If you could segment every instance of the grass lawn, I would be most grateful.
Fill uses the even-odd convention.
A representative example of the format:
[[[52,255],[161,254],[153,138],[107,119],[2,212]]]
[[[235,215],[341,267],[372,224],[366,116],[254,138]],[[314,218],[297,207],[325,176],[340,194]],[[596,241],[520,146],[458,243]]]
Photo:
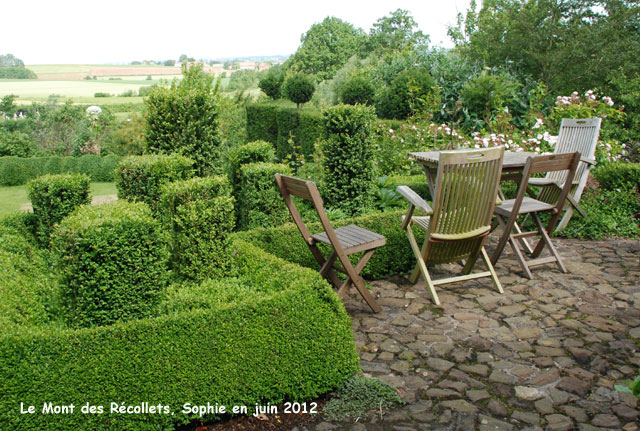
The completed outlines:
[[[8,215],[19,211],[23,205],[30,203],[29,199],[27,195],[26,185],[19,185],[21,186],[0,187],[0,217]],[[96,182],[91,184],[90,191],[91,197],[117,194],[115,183]]]

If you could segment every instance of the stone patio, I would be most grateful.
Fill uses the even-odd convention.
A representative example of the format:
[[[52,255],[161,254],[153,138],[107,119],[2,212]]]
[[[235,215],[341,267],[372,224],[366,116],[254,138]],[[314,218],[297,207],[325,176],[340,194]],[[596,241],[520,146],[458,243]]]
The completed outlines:
[[[337,429],[366,430],[579,430],[583,431],[616,430],[632,431],[640,429],[640,410],[635,396],[614,390],[614,385],[621,380],[631,380],[640,373],[640,240],[583,241],[554,239],[568,269],[568,274],[561,273],[554,264],[534,268],[534,280],[524,279],[519,266],[508,246],[496,268],[505,291],[503,296],[494,290],[488,278],[450,285],[437,289],[443,306],[433,305],[422,281],[414,286],[401,276],[370,283],[384,311],[373,315],[360,298],[353,296],[346,299],[364,374],[385,380],[396,387],[407,404],[381,416],[373,413],[365,418],[332,423],[323,421],[313,428],[318,431]],[[456,265],[437,266],[434,274],[460,270]],[[487,250],[492,250],[493,235]]]

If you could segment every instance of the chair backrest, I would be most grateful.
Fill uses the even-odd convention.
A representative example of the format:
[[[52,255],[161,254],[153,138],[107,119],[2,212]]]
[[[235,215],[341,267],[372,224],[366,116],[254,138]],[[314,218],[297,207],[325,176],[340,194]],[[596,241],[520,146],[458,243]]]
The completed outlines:
[[[571,153],[545,155],[529,157],[523,171],[522,178],[514,204],[513,209],[516,216],[526,193],[530,176],[539,173],[564,173],[566,180],[563,186],[558,199],[555,203],[555,213],[559,215],[563,207],[565,201],[572,187],[572,183],[580,160],[581,155],[580,151]]]
[[[594,159],[602,120],[599,118],[592,118],[588,119],[562,119],[557,142],[555,147],[554,154],[579,152],[583,158]],[[589,164],[582,162],[578,166],[573,180],[582,182],[584,177],[585,184],[587,179]],[[555,171],[548,174],[547,177],[561,184],[565,183],[566,171]]]
[[[441,152],[437,171],[433,201],[433,214],[431,215],[430,232],[432,238],[457,238],[464,239],[466,234],[472,238],[479,230],[488,231],[490,225],[498,191],[504,152],[504,146],[491,148],[463,151],[445,151]]]
[[[313,239],[311,234],[307,228],[291,196],[295,196],[312,202],[327,235],[332,244],[339,244],[337,238],[324,209],[323,202],[315,182],[303,180],[298,178],[282,175],[276,172],[275,177],[276,182],[295,223],[302,235],[305,241],[309,244],[313,244]]]

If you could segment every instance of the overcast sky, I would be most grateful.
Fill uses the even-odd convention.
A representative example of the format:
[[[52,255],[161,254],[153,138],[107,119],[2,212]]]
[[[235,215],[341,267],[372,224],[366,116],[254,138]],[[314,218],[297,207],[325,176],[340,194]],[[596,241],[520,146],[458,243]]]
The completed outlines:
[[[271,0],[249,1],[236,0],[218,1],[187,0],[183,1],[113,0],[108,1],[66,0],[31,0],[24,2],[9,0],[2,2],[2,39],[0,43],[0,54],[10,53],[23,60],[25,64],[122,63],[138,60],[155,60],[176,59],[182,54],[197,58],[213,58],[292,54],[300,44],[300,36],[314,24],[329,16],[335,16],[368,32],[376,20],[399,8],[409,10],[423,32],[429,34],[433,45],[452,46],[446,34],[448,24],[455,24],[457,13],[466,11],[470,0],[401,0],[397,1],[363,0]]]

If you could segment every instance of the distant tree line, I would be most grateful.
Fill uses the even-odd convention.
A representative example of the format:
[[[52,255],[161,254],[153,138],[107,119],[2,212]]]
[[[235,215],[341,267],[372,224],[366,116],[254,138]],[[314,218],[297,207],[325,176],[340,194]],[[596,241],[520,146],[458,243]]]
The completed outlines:
[[[11,54],[7,54],[5,55],[0,55],[0,79],[37,79],[37,75],[32,71],[26,68],[23,61]]]

